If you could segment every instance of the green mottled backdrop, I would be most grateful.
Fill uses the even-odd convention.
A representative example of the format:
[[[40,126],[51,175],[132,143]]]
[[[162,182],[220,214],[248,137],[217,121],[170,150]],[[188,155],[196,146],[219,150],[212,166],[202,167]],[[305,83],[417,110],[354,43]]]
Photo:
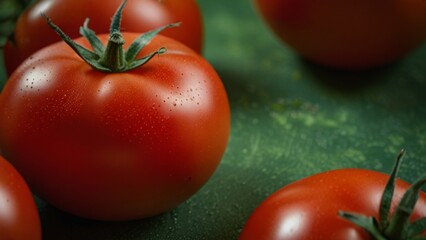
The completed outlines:
[[[414,181],[426,172],[426,44],[401,61],[383,68],[361,73],[351,73],[334,71],[311,64],[301,59],[277,40],[263,23],[248,0],[198,0],[204,14],[205,34],[205,46],[204,55],[219,73],[228,92],[232,114],[232,127],[230,141],[221,165],[206,186],[190,199],[171,212],[146,220],[118,223],[108,223],[86,220],[63,213],[39,201],[45,240],[67,239],[94,240],[155,239],[236,239],[249,215],[264,198],[286,184],[315,173],[338,168],[366,168],[386,172],[391,169],[395,156],[401,148],[407,148],[407,156],[400,173],[402,178],[408,181]]]

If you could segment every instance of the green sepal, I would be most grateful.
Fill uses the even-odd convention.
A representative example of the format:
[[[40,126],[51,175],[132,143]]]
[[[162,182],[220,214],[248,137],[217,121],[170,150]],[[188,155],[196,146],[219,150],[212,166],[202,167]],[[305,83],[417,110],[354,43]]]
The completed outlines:
[[[95,32],[88,27],[89,19],[90,18],[87,18],[84,23],[82,27],[80,27],[80,34],[88,40],[91,46],[96,54],[100,55],[104,52],[105,48],[103,44],[99,38],[97,36]]]
[[[407,233],[409,237],[413,237],[422,233],[426,228],[426,217],[422,218],[413,222],[409,227],[408,229],[408,233]],[[426,237],[425,238],[426,240]]]
[[[56,25],[55,25],[49,17],[42,13],[42,14],[46,19],[50,27],[55,30],[56,33],[60,36],[62,40],[70,46],[81,58],[91,66],[96,69],[103,71],[109,71],[109,69],[99,64],[98,61],[100,58],[100,56],[94,52],[91,51],[85,48],[74,41],[66,34]]]
[[[168,28],[176,27],[180,25],[180,23],[176,23],[172,24],[169,24],[156,29],[150,31],[143,34],[134,41],[129,47],[126,52],[126,62],[130,62],[137,57],[136,56],[145,46],[147,44],[158,34],[162,31]]]
[[[166,52],[166,48],[163,47],[141,58],[136,59],[137,56],[148,43],[160,32],[168,28],[179,26],[179,23],[169,24],[145,33],[133,41],[127,51],[123,51],[124,40],[120,32],[122,11],[127,1],[128,0],[124,0],[114,15],[110,28],[110,36],[106,48],[102,43],[93,30],[88,27],[89,20],[87,18],[82,27],[80,27],[80,34],[87,39],[93,49],[93,51],[88,50],[74,41],[57,26],[52,21],[50,18],[43,14],[51,28],[55,30],[60,37],[64,41],[87,63],[94,69],[105,72],[123,72],[131,70],[141,66],[146,63],[156,55],[162,54]]]
[[[344,212],[343,211],[339,211],[339,215],[349,221],[362,228],[367,232],[376,240],[388,240],[382,234],[379,228],[379,225],[377,221],[374,217],[368,217],[360,214]]]
[[[110,26],[110,35],[111,35],[115,32],[120,32],[121,28],[122,11],[123,11],[125,4],[126,6],[127,0],[124,0],[117,10],[113,17],[113,19]]]
[[[388,226],[389,222],[389,214],[393,197],[394,192],[397,173],[398,173],[401,165],[401,163],[404,157],[406,152],[403,148],[398,155],[388,181],[382,196],[380,205],[379,214],[380,228],[384,229]]]
[[[161,48],[144,57],[132,61],[125,67],[129,70],[135,69],[136,68],[146,63],[150,60],[156,55],[158,55],[162,54],[166,52],[166,48],[162,47],[164,48]]]

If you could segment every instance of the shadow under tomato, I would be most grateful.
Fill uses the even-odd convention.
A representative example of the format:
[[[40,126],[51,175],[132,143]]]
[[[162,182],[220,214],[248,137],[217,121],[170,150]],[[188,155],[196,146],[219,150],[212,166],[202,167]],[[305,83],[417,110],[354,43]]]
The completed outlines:
[[[140,220],[117,222],[105,222],[86,219],[63,212],[39,200],[39,206],[44,240],[116,240],[151,239],[155,240],[170,239],[203,239],[207,240],[226,239],[233,239],[237,238],[241,229],[254,208],[258,205],[271,190],[267,187],[263,188],[257,187],[257,191],[252,190],[258,182],[268,183],[268,175],[260,173],[255,169],[241,169],[229,164],[221,166],[206,186],[190,199],[171,211],[154,217]]]
[[[394,69],[398,67],[398,62],[383,66],[365,70],[345,70],[335,69],[318,64],[302,58],[299,58],[300,65],[305,73],[312,75],[314,80],[317,80],[317,84],[321,87],[331,91],[339,92],[343,94],[357,94],[373,87],[381,84],[388,79],[388,76],[391,75]]]
[[[49,205],[39,208],[41,218],[43,235],[43,240],[54,240],[58,239],[69,240],[79,239],[84,240],[97,240],[118,239],[122,239],[120,236],[131,231],[138,226],[142,224],[145,220],[118,222],[105,222],[81,218],[59,210]]]

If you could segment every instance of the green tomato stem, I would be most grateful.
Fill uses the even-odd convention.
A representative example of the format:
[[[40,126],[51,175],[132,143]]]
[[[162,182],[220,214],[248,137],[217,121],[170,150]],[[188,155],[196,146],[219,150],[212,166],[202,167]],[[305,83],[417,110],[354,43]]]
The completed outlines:
[[[394,191],[395,189],[396,177],[399,171],[401,164],[401,163],[404,158],[406,152],[403,148],[397,156],[391,173],[388,181],[386,185],[383,193],[381,199],[379,213],[379,220],[380,225],[382,228],[386,228],[388,226],[389,222],[389,215],[393,198]]]
[[[125,56],[123,48],[124,42],[124,40],[120,32],[115,32],[110,35],[108,42],[108,43],[104,52],[103,53],[102,57],[100,58],[99,63],[105,67],[111,70],[111,72],[122,72],[125,68],[126,67],[125,62]]]

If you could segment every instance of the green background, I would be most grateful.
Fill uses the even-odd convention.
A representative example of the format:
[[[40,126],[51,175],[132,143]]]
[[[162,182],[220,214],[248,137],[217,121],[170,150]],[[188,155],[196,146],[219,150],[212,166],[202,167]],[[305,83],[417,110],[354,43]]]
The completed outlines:
[[[221,164],[209,182],[194,196],[172,211],[153,218],[128,222],[100,222],[83,219],[59,211],[37,199],[42,220],[44,240],[65,239],[120,239],[237,239],[245,222],[255,208],[270,194],[289,183],[316,173],[339,168],[365,168],[389,173],[399,149],[406,148],[407,154],[400,173],[400,177],[411,182],[417,179],[426,172],[426,54],[425,44],[405,58],[389,66],[365,72],[345,72],[328,69],[306,62],[277,40],[262,21],[249,0],[198,0],[204,16],[205,34],[205,45],[204,56],[214,67],[221,77],[228,93],[232,115],[232,127],[228,147]],[[2,70],[1,79],[6,78]]]

